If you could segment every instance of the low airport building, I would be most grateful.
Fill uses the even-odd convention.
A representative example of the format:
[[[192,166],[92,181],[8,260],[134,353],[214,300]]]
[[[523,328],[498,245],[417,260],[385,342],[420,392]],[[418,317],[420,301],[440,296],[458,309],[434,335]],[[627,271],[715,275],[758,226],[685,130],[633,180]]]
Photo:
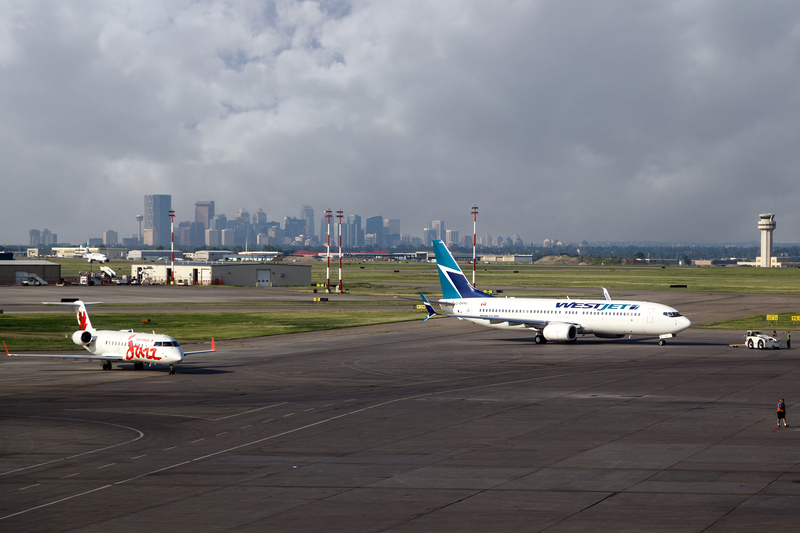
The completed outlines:
[[[59,264],[41,260],[0,260],[0,285],[8,285],[41,284],[43,281],[49,284],[54,284],[59,282],[61,278],[61,265]]]
[[[233,262],[215,263],[187,262],[174,264],[174,283],[180,285],[214,285],[268,287],[311,286],[311,266],[301,264]],[[170,263],[134,263],[131,267],[131,278],[145,284],[168,284],[170,277]]]

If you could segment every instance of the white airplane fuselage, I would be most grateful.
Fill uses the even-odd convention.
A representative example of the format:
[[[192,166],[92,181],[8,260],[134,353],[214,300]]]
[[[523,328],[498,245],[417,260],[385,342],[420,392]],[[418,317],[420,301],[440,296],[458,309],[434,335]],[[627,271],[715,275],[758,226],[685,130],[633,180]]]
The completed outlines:
[[[691,322],[671,307],[661,304],[643,301],[542,299],[538,298],[465,298],[438,301],[442,310],[455,316],[481,325],[503,329],[522,330],[540,330],[544,328],[530,322],[574,325],[579,333],[611,336],[636,335],[674,335],[690,327]]]
[[[170,336],[159,334],[136,333],[128,330],[124,331],[98,330],[93,331],[76,331],[73,335],[73,341],[77,344],[82,345],[87,351],[99,357],[108,356],[121,356],[125,361],[148,364],[173,364],[181,362],[185,356],[178,342]],[[91,336],[89,343],[83,342]]]

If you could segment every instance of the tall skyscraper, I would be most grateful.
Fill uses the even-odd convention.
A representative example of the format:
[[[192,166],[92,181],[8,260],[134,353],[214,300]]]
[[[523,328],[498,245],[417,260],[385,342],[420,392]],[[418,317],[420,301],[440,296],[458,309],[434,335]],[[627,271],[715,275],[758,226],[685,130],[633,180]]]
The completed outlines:
[[[215,205],[214,201],[207,201],[201,200],[196,202],[195,215],[195,222],[202,224],[204,231],[209,228],[209,222],[215,215]]]
[[[434,232],[434,239],[445,241],[446,238],[445,221],[435,220],[430,222],[429,228],[431,228]]]
[[[384,220],[382,216],[378,215],[366,219],[365,224],[365,243],[367,239],[366,235],[374,235],[370,239],[370,243],[381,248],[384,244],[384,240],[383,236],[384,232]]]
[[[315,229],[314,228],[314,210],[310,205],[304,204],[301,211],[301,219],[305,220],[306,225],[306,229],[305,234],[307,238],[313,238]]]
[[[169,246],[171,241],[170,230],[170,222],[169,213],[171,209],[171,195],[145,195],[144,199],[145,207],[145,213],[144,226],[145,230],[152,229],[152,243],[145,243],[155,246]]]
[[[399,245],[401,240],[400,229],[400,219],[384,219],[384,245],[389,247]]]

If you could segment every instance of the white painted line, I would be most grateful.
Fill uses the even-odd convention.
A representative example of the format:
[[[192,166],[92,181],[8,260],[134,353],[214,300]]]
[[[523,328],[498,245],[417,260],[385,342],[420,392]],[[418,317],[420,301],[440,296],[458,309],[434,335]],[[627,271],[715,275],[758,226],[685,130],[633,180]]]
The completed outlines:
[[[267,423],[272,421],[275,419],[269,419],[267,420],[266,420],[260,423],[264,424],[262,423]]]
[[[146,476],[164,471],[178,467],[191,462],[192,461],[186,461],[179,463],[143,474],[129,478],[125,480],[114,483],[114,485],[118,485],[126,483]]]
[[[296,413],[290,413],[288,414],[283,416],[284,418],[293,416]]]
[[[106,485],[101,487],[77,494],[58,500],[44,504],[9,515],[0,517],[0,521],[16,516],[23,514],[42,508],[57,504],[68,500],[111,487],[113,485]]]
[[[68,475],[61,478],[59,479],[66,479],[80,474],[78,473],[75,473]]]
[[[131,458],[131,460],[135,460],[146,456],[149,454],[144,454],[142,455],[141,455]]]
[[[98,469],[103,469],[114,465],[117,463],[112,463],[99,467],[96,468]]]
[[[204,440],[206,438],[202,438],[189,442],[192,443],[196,443]]]
[[[163,451],[167,451],[177,448],[177,446],[173,446],[162,450]]]
[[[0,473],[1,476],[47,465],[62,461],[67,459],[71,459],[125,445],[136,441],[144,437],[143,432],[131,427],[105,422],[55,417],[46,417],[32,416],[24,418],[31,418],[57,420],[62,420],[85,423],[95,423],[113,426],[122,428],[137,432],[139,436],[129,441],[77,454],[63,458],[45,462],[21,468]]]
[[[306,412],[313,411],[314,409],[315,408],[310,408],[303,411]]]
[[[19,489],[19,491],[23,491],[33,487],[36,487],[40,485],[39,483],[33,485],[24,487]]]
[[[247,425],[240,428],[238,429],[244,429],[248,428],[252,426],[252,424],[248,425]]]
[[[356,399],[348,399],[350,400],[345,400],[344,404],[345,403],[356,401]]]
[[[334,403],[328,403],[330,404],[326,404],[322,407],[326,407],[334,405]]]
[[[212,420],[217,421],[224,420],[230,418],[247,414],[258,411],[275,407],[286,404],[288,402],[283,402],[272,405],[254,409],[247,411],[218,418]]]
[[[216,434],[216,436],[220,436],[228,433],[230,432],[226,431],[221,433]]]

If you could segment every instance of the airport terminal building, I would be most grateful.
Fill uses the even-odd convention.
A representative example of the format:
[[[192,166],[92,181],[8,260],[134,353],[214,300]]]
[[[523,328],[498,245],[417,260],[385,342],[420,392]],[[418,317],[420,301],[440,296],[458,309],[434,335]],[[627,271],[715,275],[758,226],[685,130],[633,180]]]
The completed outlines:
[[[206,263],[188,262],[175,264],[174,281],[180,285],[213,285],[271,287],[311,286],[311,266],[279,263]],[[157,284],[165,284],[169,282],[170,274],[170,263],[145,263],[131,265],[131,279],[138,279],[140,283]]]

